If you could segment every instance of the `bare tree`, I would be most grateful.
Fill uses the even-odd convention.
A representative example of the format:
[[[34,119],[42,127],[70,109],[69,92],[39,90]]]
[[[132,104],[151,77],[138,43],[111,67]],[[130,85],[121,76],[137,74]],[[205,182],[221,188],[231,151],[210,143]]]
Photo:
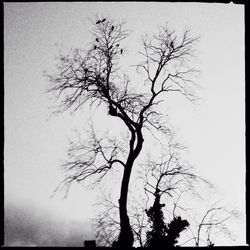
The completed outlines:
[[[142,180],[142,187],[139,189],[145,189],[144,198],[138,198],[130,199],[130,203],[128,209],[131,225],[135,238],[135,243],[141,247],[161,245],[162,241],[165,245],[172,246],[177,244],[177,239],[182,231],[186,228],[185,232],[181,238],[180,245],[184,245],[193,240],[195,246],[205,245],[212,246],[217,243],[210,236],[227,234],[230,238],[230,231],[224,222],[233,217],[232,211],[227,211],[221,206],[213,205],[199,218],[198,211],[194,208],[189,208],[190,200],[194,201],[195,198],[204,198],[199,200],[199,205],[202,205],[202,201],[207,198],[201,193],[201,183],[205,184],[205,188],[213,192],[212,185],[206,180],[196,174],[194,170],[187,161],[183,159],[183,150],[185,149],[181,144],[176,142],[173,133],[168,135],[167,147],[163,156],[156,161],[149,159],[146,164],[142,164],[142,171],[138,171],[138,177],[135,181],[138,186],[138,180]],[[101,214],[98,223],[98,230],[97,239],[102,233],[102,237],[110,237],[108,232],[112,232],[112,237],[116,239],[117,233],[117,226],[119,222],[115,216],[115,211],[119,208],[110,199],[106,200],[100,204],[106,204],[103,210],[107,212]],[[103,227],[103,221],[106,221],[107,226]],[[167,221],[164,220],[165,215],[168,215]],[[133,182],[132,189],[136,189]],[[149,223],[147,216],[151,218]],[[195,226],[197,218],[199,222]],[[183,197],[187,198],[185,203]],[[107,238],[105,242],[110,242]],[[114,221],[116,225],[114,228]],[[188,218],[188,221],[184,218]]]
[[[190,220],[187,227],[192,234],[192,237],[187,242],[191,240],[195,240],[195,246],[200,246],[200,242],[203,241],[208,246],[214,246],[215,242],[212,242],[211,235],[218,234],[222,235],[224,233],[231,239],[231,233],[225,223],[228,219],[232,219],[235,215],[234,211],[228,211],[222,206],[217,206],[216,204],[210,205],[210,207],[205,213],[200,220],[195,234],[191,229],[190,225],[194,223],[197,212],[195,209],[188,209],[192,212],[192,217],[188,216],[187,215],[188,205],[183,202],[180,205],[180,201],[182,197],[191,193],[193,198],[195,196],[202,199],[207,197],[202,197],[198,188],[202,182],[208,188],[214,192],[213,185],[201,176],[197,175],[191,165],[187,161],[183,159],[181,152],[186,148],[174,140],[174,135],[170,134],[168,138],[167,149],[159,162],[151,161],[149,160],[147,165],[145,174],[141,174],[140,177],[144,182],[144,189],[147,196],[149,194],[154,197],[154,204],[150,207],[151,211],[155,206],[158,213],[164,206],[164,210],[170,214],[169,218],[170,222],[179,221],[181,225],[183,221],[180,216],[179,212],[181,211],[184,218],[186,215]],[[167,230],[167,226],[165,223],[165,234],[171,234],[171,230]],[[175,237],[171,237],[174,244]],[[171,245],[168,240],[165,244]],[[160,221],[155,224],[160,225]],[[178,214],[175,213],[178,208]],[[163,204],[159,203],[164,200]],[[164,224],[162,218],[162,224]]]
[[[194,169],[190,165],[183,157],[182,153],[185,148],[174,140],[173,134],[168,138],[167,145],[164,155],[156,161],[149,159],[146,163],[142,165],[142,171],[138,171],[138,177],[132,183],[131,190],[138,189],[138,185],[142,191],[144,187],[144,198],[132,197],[129,203],[128,212],[132,229],[135,239],[135,243],[140,247],[161,245],[164,241],[164,245],[173,246],[177,244],[177,239],[182,231],[187,228],[182,234],[180,245],[184,245],[193,240],[195,246],[205,245],[212,246],[217,243],[212,237],[225,234],[230,237],[230,231],[225,223],[227,220],[234,217],[233,211],[228,211],[224,208],[215,204],[211,205],[204,215],[200,215],[196,208],[189,208],[190,200],[194,201],[195,198],[203,198],[198,200],[198,205],[202,207],[203,199],[207,198],[200,189],[202,183],[205,184],[205,188],[213,192],[215,191],[209,182],[196,174]],[[119,221],[117,216],[118,206],[109,198],[99,203],[104,207],[97,222],[97,238],[103,245],[112,246],[113,240],[117,240]],[[197,218],[199,222],[196,224]],[[141,179],[141,184],[138,183]],[[166,214],[168,215],[165,221]]]
[[[143,51],[139,53],[143,59],[137,66],[138,72],[143,74],[144,80],[136,90],[127,75],[121,74],[119,66],[119,61],[126,51],[122,44],[130,32],[124,28],[124,22],[117,23],[109,18],[103,18],[93,22],[92,42],[90,48],[84,51],[77,49],[73,50],[67,55],[60,55],[57,74],[48,75],[51,85],[50,92],[56,93],[60,103],[56,111],[61,112],[71,109],[76,110],[86,104],[99,106],[104,105],[108,110],[108,114],[119,119],[123,122],[130,134],[127,154],[124,160],[119,159],[118,147],[113,145],[108,148],[109,156],[101,144],[102,140],[92,138],[89,144],[85,147],[86,159],[77,154],[76,161],[71,161],[65,168],[76,172],[64,180],[68,186],[72,181],[82,181],[94,175],[104,176],[116,164],[121,165],[124,170],[121,185],[119,202],[120,232],[117,246],[132,247],[134,240],[133,235],[127,211],[127,200],[130,177],[134,163],[142,149],[144,140],[143,129],[146,128],[150,130],[155,129],[166,133],[167,128],[164,123],[163,115],[159,109],[159,105],[168,93],[179,93],[191,101],[195,101],[193,74],[197,71],[189,65],[194,51],[193,47],[198,38],[193,38],[187,29],[180,38],[166,26],[160,28],[157,34],[151,38],[145,35],[142,40]],[[98,160],[100,155],[105,164],[98,165]]]
[[[217,239],[218,235],[223,233],[227,235],[227,237],[231,238],[232,240],[232,236],[230,230],[227,226],[225,222],[230,219],[231,219],[236,216],[235,215],[234,211],[228,211],[222,206],[211,205],[210,207],[202,216],[195,231],[190,228],[189,229],[192,235],[192,237],[183,243],[181,244],[183,245],[192,240],[194,240],[196,248],[202,245],[209,246],[211,247],[215,245],[215,242],[210,238],[213,234]]]
[[[133,197],[130,201],[128,208],[128,212],[131,224],[132,230],[134,234],[136,243],[141,247],[148,246],[155,246],[161,244],[163,242],[169,246],[176,244],[176,239],[184,228],[180,227],[179,230],[174,230],[175,225],[176,227],[186,220],[180,220],[180,216],[176,214],[176,210],[179,209],[186,210],[179,203],[181,196],[191,190],[191,191],[195,192],[193,183],[203,179],[193,173],[194,172],[187,162],[182,159],[181,153],[185,148],[175,141],[173,133],[168,133],[167,144],[164,155],[157,162],[154,160],[148,159],[146,163],[141,165],[142,170],[138,171],[138,176],[135,180],[136,183],[132,183],[132,189],[145,189],[144,198]],[[105,213],[101,212],[100,216],[97,222],[97,238],[102,238],[109,237],[104,241],[103,246],[106,242],[110,242],[109,238],[115,238],[117,233],[114,221],[117,227],[118,222],[115,218],[115,211],[117,207],[109,198],[101,202],[101,204],[104,208]],[[167,225],[164,220],[162,208],[164,205],[165,211],[171,211],[168,220],[171,222]],[[159,203],[161,199],[167,200],[167,205]],[[141,183],[140,187],[136,188],[140,180]],[[103,224],[110,224],[104,228]],[[112,237],[108,232],[113,232]],[[170,199],[166,199],[165,196],[170,197]],[[149,207],[149,203],[154,205]],[[152,226],[152,232],[149,231]],[[110,231],[109,225],[112,229]]]
[[[207,182],[204,179],[195,174],[192,168],[188,162],[184,160],[181,154],[185,148],[174,140],[174,133],[169,133],[166,150],[158,162],[150,159],[147,164],[148,165],[143,168],[147,170],[143,176],[141,173],[140,178],[143,180],[145,193],[149,200],[149,195],[153,196],[153,204],[146,212],[151,222],[151,230],[147,230],[147,240],[145,246],[153,247],[157,247],[163,244],[169,247],[175,246],[179,237],[181,232],[189,226],[189,222],[185,219],[182,219],[180,215],[176,215],[176,208],[186,211],[184,207],[179,205],[179,202],[182,195],[191,191],[196,194],[194,183],[201,181]],[[165,222],[163,207],[166,207],[165,211],[170,212],[169,223]],[[162,199],[166,202],[161,203]]]

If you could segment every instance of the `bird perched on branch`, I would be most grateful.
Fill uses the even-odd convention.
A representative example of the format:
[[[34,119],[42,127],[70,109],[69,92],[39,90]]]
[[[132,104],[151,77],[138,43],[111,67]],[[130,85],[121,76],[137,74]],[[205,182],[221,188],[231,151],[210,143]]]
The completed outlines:
[[[96,42],[99,42],[99,40],[100,39],[96,38]]]
[[[121,55],[123,53],[123,49],[121,49],[120,51]]]
[[[113,31],[114,30],[114,26],[112,25],[111,27],[111,31]]]
[[[99,20],[95,23],[97,24],[101,23],[101,20]]]
[[[106,21],[106,18],[103,18],[105,19],[101,20],[102,23]]]
[[[116,44],[117,48],[119,45],[120,44]]]

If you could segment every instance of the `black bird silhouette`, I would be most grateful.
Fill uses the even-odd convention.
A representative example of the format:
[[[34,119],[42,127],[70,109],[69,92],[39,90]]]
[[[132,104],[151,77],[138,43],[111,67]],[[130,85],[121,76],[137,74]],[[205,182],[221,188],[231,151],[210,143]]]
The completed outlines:
[[[111,31],[115,30],[114,29],[114,26],[111,26]]]
[[[98,48],[96,47],[98,46],[94,45],[94,49]]]
[[[123,53],[123,49],[120,50],[121,54]]]
[[[100,22],[105,22],[106,20],[106,18],[105,18]]]
[[[100,20],[99,20],[95,23],[98,24],[102,21]]]
[[[172,49],[174,47],[173,42],[174,41],[171,41],[170,46]]]
[[[119,45],[120,44],[116,44],[117,48]]]
[[[109,47],[110,50],[113,46],[112,45]]]
[[[99,40],[100,39],[96,38],[96,41],[99,42]]]

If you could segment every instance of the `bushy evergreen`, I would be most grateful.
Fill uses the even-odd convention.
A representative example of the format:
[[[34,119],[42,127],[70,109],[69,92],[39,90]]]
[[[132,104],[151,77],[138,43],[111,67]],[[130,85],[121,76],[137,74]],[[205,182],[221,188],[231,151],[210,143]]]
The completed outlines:
[[[166,225],[164,221],[164,217],[162,209],[165,205],[160,203],[160,194],[158,188],[155,193],[155,198],[153,206],[146,210],[146,213],[151,223],[151,231],[147,231],[147,237],[145,246],[148,247],[171,247],[176,245],[178,237],[179,237],[181,232],[187,227],[189,226],[189,224],[187,220],[182,220],[180,216],[176,217],[174,217],[172,221],[168,224]]]

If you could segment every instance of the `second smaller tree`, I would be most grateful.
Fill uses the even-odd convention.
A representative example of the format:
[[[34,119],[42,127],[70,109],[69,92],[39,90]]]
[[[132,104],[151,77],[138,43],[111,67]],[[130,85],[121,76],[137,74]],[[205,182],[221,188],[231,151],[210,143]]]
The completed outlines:
[[[154,194],[155,198],[153,206],[146,210],[146,213],[149,218],[149,220],[152,224],[151,226],[152,230],[147,232],[146,247],[170,247],[175,246],[176,242],[177,244],[177,239],[182,231],[187,227],[189,226],[189,224],[187,220],[182,220],[180,216],[176,217],[174,217],[172,221],[167,225],[166,225],[164,221],[164,217],[162,209],[165,205],[160,203],[160,191],[161,190],[157,189]]]

